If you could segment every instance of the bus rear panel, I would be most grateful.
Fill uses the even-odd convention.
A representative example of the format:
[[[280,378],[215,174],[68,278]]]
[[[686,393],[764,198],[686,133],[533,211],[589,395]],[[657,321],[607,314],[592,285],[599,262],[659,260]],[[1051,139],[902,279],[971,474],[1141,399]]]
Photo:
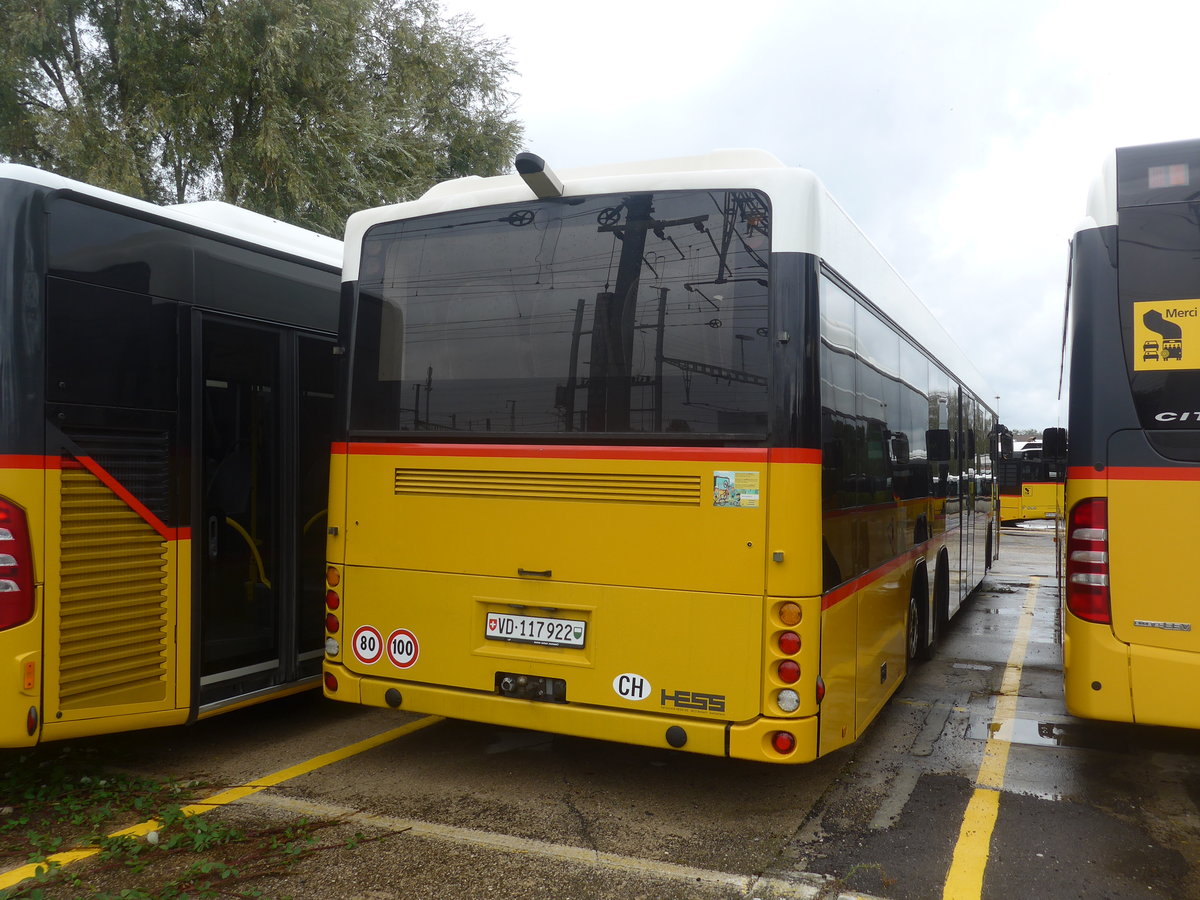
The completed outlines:
[[[1118,150],[1093,194],[1088,225],[1073,241],[1070,433],[1066,566],[1064,664],[1067,705],[1072,713],[1091,718],[1200,728],[1200,704],[1192,688],[1200,678],[1200,603],[1186,564],[1200,535],[1200,409],[1200,232],[1195,223],[1195,192],[1200,182],[1200,140]]]
[[[926,312],[896,311],[908,330],[873,307],[859,290],[884,295],[899,282],[808,173],[732,150],[721,159],[576,176],[564,196],[535,198],[517,176],[447,183],[414,203],[358,214],[348,228],[341,334],[346,390],[331,467],[326,695],[339,700],[649,746],[776,762],[805,762],[856,739],[894,692],[908,670],[908,630],[924,646],[986,568],[993,506],[990,476],[976,454],[994,421],[910,336],[930,324]],[[825,259],[812,237],[844,228],[845,246]],[[812,215],[829,203],[824,233]]]

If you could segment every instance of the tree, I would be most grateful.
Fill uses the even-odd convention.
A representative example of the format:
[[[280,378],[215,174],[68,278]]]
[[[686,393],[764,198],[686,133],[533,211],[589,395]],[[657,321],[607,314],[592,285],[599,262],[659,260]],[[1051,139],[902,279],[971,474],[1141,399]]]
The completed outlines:
[[[0,0],[0,155],[158,203],[215,198],[338,236],[350,211],[414,197],[438,180],[469,174],[496,174],[506,169],[522,138],[505,81],[512,71],[506,41],[486,39],[468,16],[443,19],[437,0]]]

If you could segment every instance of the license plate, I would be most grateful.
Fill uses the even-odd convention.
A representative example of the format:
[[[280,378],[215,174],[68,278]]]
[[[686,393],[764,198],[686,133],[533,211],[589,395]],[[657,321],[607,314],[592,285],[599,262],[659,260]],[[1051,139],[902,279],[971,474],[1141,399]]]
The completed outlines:
[[[583,647],[586,635],[586,621],[489,612],[486,617],[485,637],[492,640],[562,647]]]

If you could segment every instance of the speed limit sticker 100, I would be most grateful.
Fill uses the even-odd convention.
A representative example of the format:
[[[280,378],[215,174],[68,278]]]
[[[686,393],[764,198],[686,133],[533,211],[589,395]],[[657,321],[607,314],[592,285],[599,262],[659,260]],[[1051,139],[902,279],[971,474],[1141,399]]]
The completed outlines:
[[[419,643],[414,633],[406,629],[397,629],[389,635],[386,645],[386,649],[390,660],[397,668],[406,669],[414,665],[419,657]]]
[[[384,643],[378,631],[370,625],[365,625],[355,631],[352,638],[352,650],[357,660],[361,663],[368,665],[372,664],[379,660],[383,653]]]

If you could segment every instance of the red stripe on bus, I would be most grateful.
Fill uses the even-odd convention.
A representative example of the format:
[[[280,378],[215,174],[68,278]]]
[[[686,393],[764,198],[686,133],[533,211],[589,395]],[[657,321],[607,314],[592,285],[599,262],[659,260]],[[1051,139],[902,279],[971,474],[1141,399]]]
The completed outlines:
[[[0,469],[86,469],[116,494],[153,528],[163,538],[170,541],[190,539],[190,527],[169,527],[138,500],[111,475],[90,457],[66,458],[55,456],[0,454]]]
[[[821,450],[806,448],[769,448],[768,453],[769,461],[773,463],[789,463],[820,464],[822,460]]]
[[[938,538],[944,538],[959,533],[962,528],[953,528],[935,538],[914,547],[878,567],[863,574],[843,584],[822,596],[821,611],[826,611],[849,597],[890,574],[903,565],[925,555],[926,551],[937,542]]]
[[[190,538],[190,527],[169,527],[134,496],[115,478],[89,456],[74,457],[86,469],[119,497],[157,532],[164,540],[173,541]]]
[[[600,459],[668,460],[675,461],[729,461],[751,463],[820,463],[820,450],[799,448],[749,448],[620,447],[597,445],[568,446],[548,445],[492,445],[413,443],[383,443],[335,442],[330,449],[334,455],[386,455],[496,458]]]
[[[1082,480],[1163,481],[1200,481],[1200,467],[1158,467],[1110,466],[1098,471],[1094,467],[1083,466],[1068,468],[1068,478]]]
[[[0,454],[0,468],[17,469],[59,469],[60,461],[58,456],[50,457],[39,455],[7,454]]]

